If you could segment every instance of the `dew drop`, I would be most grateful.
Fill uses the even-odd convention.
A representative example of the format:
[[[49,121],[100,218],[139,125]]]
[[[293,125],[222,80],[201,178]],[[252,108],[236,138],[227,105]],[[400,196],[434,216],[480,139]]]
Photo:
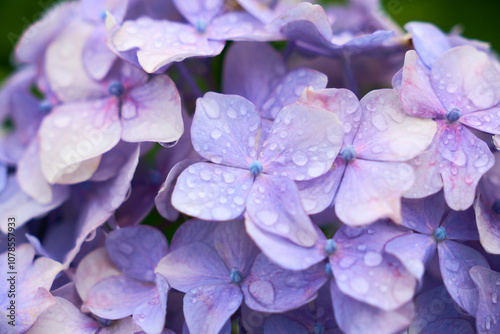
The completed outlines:
[[[364,263],[368,266],[372,266],[370,267],[377,266],[382,262],[382,256],[381,254],[377,252],[369,251],[364,256]]]
[[[307,155],[304,153],[300,151],[297,151],[292,154],[292,161],[298,166],[303,166],[307,164],[308,160],[309,160]]]
[[[279,216],[278,215],[276,212],[268,210],[262,210],[257,213],[257,216],[262,223],[269,226],[270,225],[272,225],[277,222]]]

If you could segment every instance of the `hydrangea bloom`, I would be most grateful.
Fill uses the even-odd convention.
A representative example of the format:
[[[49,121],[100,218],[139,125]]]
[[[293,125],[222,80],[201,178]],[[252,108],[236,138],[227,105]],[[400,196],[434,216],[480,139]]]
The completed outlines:
[[[447,35],[430,23],[412,22],[405,25],[406,34],[384,14],[379,0],[350,0],[342,4],[323,5],[295,0],[76,0],[55,5],[24,33],[15,49],[16,70],[0,90],[0,265],[3,283],[0,296],[0,333],[67,333],[226,334],[325,333],[367,334],[451,332],[494,333],[500,331],[499,287],[500,283],[500,177],[499,172],[500,64],[489,44],[462,37],[456,28]],[[10,294],[15,279],[16,297]],[[15,302],[16,312],[6,308]]]

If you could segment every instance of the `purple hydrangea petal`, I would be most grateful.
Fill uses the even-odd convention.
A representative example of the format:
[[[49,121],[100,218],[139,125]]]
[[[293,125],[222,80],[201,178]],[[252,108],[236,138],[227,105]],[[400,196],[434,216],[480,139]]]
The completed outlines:
[[[482,175],[494,165],[494,158],[486,143],[479,139],[463,126],[459,124],[456,127],[445,125],[443,120],[443,124],[438,131],[436,138],[440,144],[436,155],[439,162],[445,164],[441,169],[441,175],[443,179],[444,188],[444,192],[447,204],[454,210],[464,210],[471,206],[474,200],[476,187]]]
[[[259,109],[260,109],[277,83],[286,73],[286,66],[282,57],[273,47],[266,43],[250,42],[233,43],[227,50],[224,62],[223,83],[223,92],[226,94],[233,94],[242,96],[250,101]]]
[[[280,80],[270,95],[270,97],[262,106],[263,117],[274,119],[282,108],[287,105],[297,101],[305,89],[313,89],[318,90],[326,88],[328,80],[328,77],[323,73],[310,69],[300,68],[291,71]],[[329,108],[322,108],[329,110]]]
[[[244,98],[236,95],[225,95],[209,92],[202,98],[197,100],[197,105],[191,130],[192,140],[194,148],[201,156],[215,163],[248,169],[251,162],[256,160],[261,147],[260,132],[261,123],[259,115],[253,104]]]
[[[343,225],[333,238],[338,246],[334,253],[329,257],[332,271],[339,289],[345,294],[360,301],[387,311],[397,309],[410,301],[413,297],[416,285],[415,279],[394,256],[383,252],[385,243],[396,237],[407,233],[406,229],[396,226],[389,222],[380,221],[367,227],[357,228]]]
[[[181,103],[179,94],[173,81],[167,75],[159,75],[154,77],[145,84],[135,88],[127,94],[121,110],[121,116],[123,128],[122,139],[129,142],[156,141],[159,142],[174,142],[178,141],[184,130],[181,108]]]
[[[302,2],[286,11],[267,25],[267,27],[271,32],[281,33],[292,40],[296,39],[302,42],[303,41],[313,45],[325,46],[328,47],[333,36],[332,28],[325,12],[321,6],[311,4],[306,2]]]
[[[294,321],[287,317],[279,314],[269,316],[265,321],[263,334],[283,333],[306,334],[310,333],[307,328],[298,322]]]
[[[285,177],[277,176],[270,176],[261,174],[257,177],[251,189],[247,202],[247,214],[249,219],[258,227],[267,232],[286,238],[299,245],[307,247],[313,246],[317,239],[317,234],[311,221],[305,212],[300,201],[297,188],[293,181]]]
[[[402,213],[403,219],[401,225],[405,226],[421,233],[429,235],[433,233],[436,228],[438,228],[445,212],[445,201],[442,193],[438,193],[438,194],[421,199],[402,199]]]
[[[98,322],[92,318],[79,311],[77,307],[67,300],[60,297],[55,297],[55,304],[40,315],[34,325],[28,330],[27,334],[57,333],[70,332],[81,334],[95,334],[99,327]]]
[[[252,187],[253,177],[251,173],[247,170],[208,163],[204,162],[200,162],[190,166],[182,172],[177,181],[172,197],[172,205],[180,211],[190,215],[201,219],[218,221],[235,219],[241,215],[245,209],[245,203]]]
[[[239,287],[232,284],[226,284],[222,285],[205,285],[194,288],[188,291],[184,298],[184,304],[183,308],[187,325],[191,333],[198,333],[217,334],[223,327],[229,318],[239,307],[242,301],[243,296]]]
[[[299,190],[300,197],[305,210],[309,214],[314,214],[322,212],[332,205],[337,192],[343,177],[346,165],[343,159],[339,156],[335,161],[332,167],[328,172],[321,176],[307,181],[300,181],[296,183]]]
[[[271,260],[286,269],[293,270],[303,270],[321,261],[325,258],[324,245],[325,237],[323,233],[319,228],[315,226],[318,240],[312,247],[303,247],[298,245],[286,238],[265,231],[257,226],[248,216],[245,220],[246,231],[265,255]]]
[[[20,332],[24,332],[30,328],[40,314],[55,303],[54,297],[48,292],[57,274],[63,269],[60,263],[44,257],[39,258],[34,261],[35,251],[33,247],[29,244],[21,244],[16,247],[16,265],[15,270],[18,274],[15,281],[16,289],[16,319],[15,317],[16,329]],[[10,285],[6,279],[9,279],[11,270],[8,265],[7,258],[7,252],[1,254],[0,267],[3,271],[0,278],[5,282],[0,290],[0,305],[3,310],[8,311],[7,308],[10,304],[8,297]]]
[[[82,57],[83,64],[89,75],[94,79],[98,81],[104,79],[111,69],[118,57],[106,46],[106,39],[107,35],[105,25],[101,27],[95,28],[86,41],[83,50]]]
[[[82,55],[86,41],[94,30],[92,25],[82,21],[76,20],[68,25],[53,43],[51,43],[46,52],[44,68],[50,87],[56,94],[60,101],[65,102],[81,101],[89,99],[99,98],[107,95],[107,89],[88,75],[85,69]]]
[[[495,107],[487,110],[479,111],[464,115],[460,119],[460,123],[464,124],[468,126],[487,133],[496,134],[500,134],[500,108]]]
[[[8,217],[16,216],[16,228],[20,227],[33,218],[42,216],[61,205],[70,195],[68,187],[55,187],[51,202],[43,204],[37,201],[23,191],[19,185],[15,175],[9,175],[6,186],[0,194],[0,209],[2,221],[0,223],[0,230],[6,234],[8,231]]]
[[[469,269],[475,266],[479,266],[489,268],[489,265],[485,258],[477,251],[469,247],[450,240],[446,240],[438,244],[438,250],[441,273],[447,290],[458,305],[472,315],[476,314],[478,302],[478,291],[469,274]]]
[[[388,217],[397,222],[401,222],[401,196],[412,187],[414,180],[414,176],[412,168],[407,163],[371,161],[358,159],[349,163],[344,174],[343,179],[337,194],[335,201],[335,211],[339,219],[343,222],[352,226],[366,225],[380,218]]]
[[[232,329],[232,325],[230,317],[218,333],[221,334],[231,334]],[[191,333],[188,328],[186,322],[184,322],[182,329],[182,334],[189,334]],[[172,334],[175,334],[173,331]],[[171,333],[167,333],[165,334],[169,334]]]
[[[303,271],[292,271],[283,269],[272,262],[261,253],[255,261],[250,275],[241,286],[245,299],[245,303],[253,310],[264,312],[281,312],[290,310],[303,305],[315,298],[317,292],[328,280],[324,270],[324,264],[320,263],[313,266]]]
[[[217,224],[214,233],[214,246],[223,261],[229,269],[235,268],[240,271],[244,278],[249,273],[255,258],[259,252],[258,249],[245,231],[244,221],[238,220],[237,221],[233,221]]]
[[[115,176],[130,157],[130,152],[136,148],[136,144],[121,141],[109,151],[103,154],[100,160],[98,168],[89,180],[89,181],[98,182],[107,181]]]
[[[164,235],[157,229],[150,226],[139,225],[118,229],[109,234],[106,240],[106,248],[113,263],[121,270],[123,274],[141,281],[148,282],[153,282],[155,278],[154,270],[159,261],[167,254],[168,248],[168,243]]]
[[[16,60],[22,63],[37,63],[44,58],[44,53],[46,49],[68,24],[77,14],[78,4],[69,2],[71,3],[62,3],[55,6],[45,14],[43,18],[31,26],[25,31],[17,45],[15,51]]]
[[[203,243],[198,242],[184,246],[172,251],[159,262],[155,271],[166,277],[170,285],[174,288],[183,292],[187,292],[191,289],[204,285],[230,284],[230,277],[229,270],[219,256],[215,249]]]
[[[247,11],[264,23],[269,23],[281,14],[293,6],[299,3],[299,0],[282,0],[270,2],[259,0],[237,0],[238,4],[239,4]]]
[[[165,278],[160,274],[156,274],[156,279],[155,277],[156,285],[155,294],[148,300],[134,310],[133,317],[134,321],[147,333],[161,333],[165,325],[165,320],[167,308],[167,297],[169,289],[169,286]]]
[[[452,47],[446,35],[439,29],[435,25],[423,22],[410,22],[405,25],[405,29],[410,32],[413,45],[418,54],[420,59],[428,68],[432,68],[435,60],[442,54]]]
[[[457,306],[446,290],[445,287],[441,285],[418,296],[415,301],[416,305],[416,314],[409,328],[409,333],[416,333],[429,334],[441,332],[452,331],[455,333],[468,334],[472,334],[476,333],[474,329],[473,318],[469,316]]]
[[[479,292],[479,298],[476,316],[476,324],[478,333],[482,334],[500,331],[500,323],[498,319],[500,315],[500,305],[498,302],[498,297],[500,293],[500,273],[478,266],[470,268],[470,275]]]
[[[129,158],[124,164],[115,177],[107,181],[80,186],[79,190],[75,190],[73,197],[73,201],[78,201],[77,208],[80,209],[77,213],[78,217],[71,216],[72,220],[70,226],[72,230],[71,234],[72,248],[68,250],[64,260],[64,264],[68,265],[80,250],[81,246],[86,239],[88,235],[94,231],[107,220],[109,219],[118,208],[125,200],[130,188],[130,183],[132,179],[139,160],[139,145],[135,145],[135,149],[131,150]],[[72,211],[77,210],[73,206]]]
[[[500,229],[498,229],[498,214],[492,211],[491,207],[488,206],[482,197],[481,194],[476,200],[474,207],[476,218],[477,227],[481,243],[484,249],[489,253],[496,254],[500,254]]]
[[[411,189],[404,193],[404,197],[409,198],[420,198],[427,197],[440,191],[443,187],[443,180],[440,173],[440,169],[437,160],[438,159],[437,152],[437,148],[440,144],[438,139],[433,141],[426,151],[406,163],[410,164],[413,168],[416,182],[413,185]]]
[[[39,140],[35,137],[27,148],[25,153],[18,164],[16,174],[18,183],[22,190],[38,202],[42,204],[49,204],[56,198],[61,196],[66,197],[69,195],[67,186],[63,185],[52,185],[47,182],[40,167],[40,159]]]
[[[271,129],[271,133],[263,145],[263,149],[259,157],[264,167],[264,173],[286,176],[296,181],[308,180],[322,175],[330,169],[341,148],[344,133],[344,129],[337,116],[323,109],[297,103],[286,106],[282,109],[276,118]]]
[[[152,298],[157,292],[156,286],[153,284],[148,285],[129,277],[122,275],[106,277],[92,286],[88,293],[83,306],[99,317],[112,320],[119,319],[132,315],[137,308]]]
[[[332,279],[330,283],[333,304],[335,312],[335,317],[340,328],[347,333],[360,334],[369,332],[378,334],[389,333],[396,333],[402,331],[410,324],[414,314],[414,306],[411,301],[394,310],[384,310],[368,304],[361,302],[342,293]]]
[[[442,118],[446,115],[446,110],[432,88],[428,73],[429,72],[419,59],[416,52],[411,50],[406,53],[402,75],[401,92],[401,101],[406,112],[413,116],[429,118],[433,118],[437,117]]]
[[[244,12],[236,11],[230,11],[216,18],[208,28],[206,34],[209,39],[223,41],[227,40],[246,41],[273,41],[284,40],[283,36],[277,33],[269,31],[261,22],[249,14]]]
[[[346,89],[324,89],[316,90],[306,89],[303,93],[299,100],[300,103],[317,106],[332,112],[336,114],[343,125],[345,130],[344,139],[344,145],[352,145],[354,138],[361,123],[362,115],[362,110],[358,99],[354,93]]]
[[[56,108],[45,118],[40,128],[40,155],[42,170],[47,180],[51,183],[55,183],[66,174],[70,174],[82,164],[92,162],[92,164],[86,166],[65,183],[78,183],[90,178],[97,168],[99,161],[95,159],[115,146],[120,141],[121,129],[116,102],[112,98],[90,102],[84,102],[65,104]]]
[[[111,42],[116,48],[120,52],[137,49],[137,56],[139,63],[144,70],[149,73],[155,72],[166,65],[172,62],[179,62],[190,57],[205,57],[218,55],[224,47],[225,42],[213,41],[209,40],[203,35],[198,33],[196,29],[189,25],[182,23],[166,21],[166,20],[159,21],[146,17],[142,17],[135,21],[125,21],[121,27],[112,37]]]
[[[108,277],[118,275],[122,272],[112,263],[106,250],[104,247],[100,247],[85,256],[78,265],[75,275],[75,287],[81,299],[86,300],[88,292],[94,284]]]
[[[458,107],[463,115],[476,111],[490,108],[499,103],[500,99],[500,72],[490,60],[487,54],[479,51],[472,46],[468,45],[451,49],[436,59],[431,72],[431,83],[433,88],[446,110],[450,110]],[[451,74],[448,78],[447,74]]]
[[[171,251],[172,251],[183,246],[198,242],[204,243],[214,248],[214,232],[216,228],[219,223],[210,221],[204,221],[196,219],[192,219],[185,222],[178,228],[173,237],[171,243]]]
[[[410,116],[405,112],[401,104],[399,94],[396,90],[384,89],[371,91],[361,99],[361,104],[363,111],[363,121],[358,130],[353,143],[358,157],[363,159],[385,161],[405,161],[413,158],[424,151],[430,145],[438,127],[434,121]]]
[[[428,235],[424,235],[416,233],[411,233],[413,234],[404,235],[389,241],[385,246],[385,251],[397,257],[410,273],[421,282],[427,266],[430,262],[432,258],[436,253],[436,242]]]
[[[179,213],[173,206],[171,200],[176,183],[178,178],[182,172],[190,166],[204,160],[200,158],[194,157],[192,158],[188,158],[179,162],[172,167],[169,172],[166,179],[162,185],[155,198],[155,204],[156,208],[162,217],[170,221],[174,221],[178,219]]]
[[[476,224],[474,209],[472,207],[464,211],[453,211],[448,214],[446,218],[441,225],[442,227],[446,228],[447,238],[455,240],[479,240],[479,236],[478,231]]]
[[[173,2],[181,14],[194,26],[202,24],[206,25],[210,23],[219,13],[222,9],[224,1],[222,0],[207,1],[205,0],[173,0]]]

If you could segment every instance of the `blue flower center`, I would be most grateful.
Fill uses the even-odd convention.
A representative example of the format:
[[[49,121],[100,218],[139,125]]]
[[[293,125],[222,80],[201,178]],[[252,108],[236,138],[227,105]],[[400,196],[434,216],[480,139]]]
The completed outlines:
[[[441,242],[442,241],[447,237],[447,233],[444,227],[440,227],[436,228],[433,234],[434,237],[437,242]]]
[[[249,166],[249,169],[252,175],[256,176],[260,174],[263,170],[263,166],[261,162],[257,161],[253,161]]]
[[[98,322],[99,322],[101,326],[106,327],[110,326],[111,324],[112,326],[113,320],[103,318],[99,317],[98,318]]]
[[[500,199],[496,199],[493,204],[492,206],[492,210],[498,215],[500,215]]]
[[[325,266],[325,274],[329,277],[333,276],[332,275],[332,271],[330,263],[326,263]]]
[[[121,83],[117,82],[114,82],[110,84],[108,90],[110,94],[116,97],[121,97],[124,93],[125,92],[125,88]]]
[[[355,148],[351,145],[347,145],[341,150],[340,154],[346,163],[348,163],[356,158],[356,152]]]
[[[328,239],[325,244],[324,249],[327,254],[331,254],[334,253],[337,247],[337,246],[336,242],[331,239]]]
[[[445,116],[446,120],[451,123],[458,121],[462,114],[460,109],[456,107],[454,107],[447,111],[447,112]]]
[[[235,268],[233,268],[230,273],[230,278],[231,282],[235,284],[239,284],[242,280],[243,277],[241,272]]]
[[[195,24],[195,27],[198,32],[203,33],[206,31],[208,25],[206,21],[202,20],[198,20]]]
[[[52,106],[51,102],[45,99],[39,102],[38,108],[39,112],[43,114],[47,114],[52,110]]]
[[[325,328],[323,324],[321,323],[316,323],[314,326],[313,330],[313,334],[324,334],[325,332]]]

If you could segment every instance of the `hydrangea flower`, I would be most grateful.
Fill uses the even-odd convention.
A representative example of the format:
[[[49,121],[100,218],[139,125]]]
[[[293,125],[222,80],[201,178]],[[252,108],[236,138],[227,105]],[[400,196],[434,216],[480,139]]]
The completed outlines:
[[[120,270],[121,274],[106,277],[94,284],[87,293],[83,307],[100,317],[107,319],[121,319],[132,315],[135,323],[147,333],[159,333],[163,331],[166,312],[167,295],[170,288],[165,277],[155,272],[158,263],[168,251],[168,243],[164,236],[157,230],[151,227],[143,226],[134,226],[113,231],[106,240],[106,250],[113,264]]]
[[[179,94],[173,82],[165,75],[155,76],[148,80],[148,76],[141,71],[122,62],[108,78],[98,84],[99,89],[93,92],[99,94],[89,101],[66,103],[55,108],[43,121],[39,131],[40,141],[40,160],[45,178],[51,183],[76,183],[88,180],[98,167],[102,155],[117,145],[120,139],[129,142],[153,141],[162,142],[176,142],[183,133],[183,125]]]
[[[249,219],[261,229],[289,239],[298,244],[308,247],[313,245],[317,239],[312,223],[301,207],[297,189],[292,180],[304,180],[319,176],[326,172],[338,153],[344,130],[335,115],[319,108],[294,104],[284,107],[274,122],[268,138],[263,142],[260,137],[261,131],[261,119],[253,104],[240,96],[208,93],[198,101],[191,131],[194,149],[203,157],[211,161],[193,164],[184,171],[179,177],[172,196],[172,204],[180,211],[195,217],[208,220],[228,220],[240,217],[246,209]]]
[[[299,102],[307,105],[323,107],[336,114],[344,125],[345,134],[341,152],[330,170],[321,177],[298,183],[303,204],[308,213],[319,213],[334,203],[337,216],[343,223],[356,226],[368,224],[380,218],[388,217],[397,222],[401,222],[400,205],[400,197],[413,186],[414,180],[413,169],[404,162],[423,152],[431,142],[437,127],[430,121],[414,117],[408,117],[402,108],[397,91],[385,89],[370,92],[359,102],[353,93],[344,89],[327,89],[318,91],[306,90]]]
[[[436,59],[430,72],[421,62],[415,51],[408,51],[402,75],[401,100],[405,111],[411,115],[435,119],[438,126],[438,131],[430,147],[421,155],[412,160],[411,164],[415,168],[417,181],[414,187],[404,195],[411,198],[421,198],[437,192],[443,187],[447,203],[453,210],[464,210],[472,205],[477,184],[484,173],[494,165],[493,157],[486,143],[475,137],[467,127],[494,134],[500,131],[500,120],[497,107],[500,97],[500,73],[485,53],[481,52],[470,46],[461,46],[449,50]]]
[[[191,57],[199,57],[216,56],[223,50],[226,40],[234,39],[251,40],[277,40],[282,38],[266,31],[263,24],[246,12],[223,12],[224,1],[191,0],[187,1],[173,0],[174,4],[187,21],[187,23],[177,22],[166,20],[155,20],[148,17],[142,17],[136,20],[127,20],[121,25],[114,22],[112,18],[108,18],[108,37],[113,48],[120,53],[136,50],[137,58],[140,65],[146,72],[153,73],[172,62],[178,62]]]
[[[15,320],[15,328],[19,333],[23,333],[31,327],[39,315],[56,302],[54,298],[49,292],[51,286],[57,274],[61,271],[62,267],[60,263],[44,257],[34,260],[35,254],[34,248],[29,244],[21,244],[16,246],[15,255],[15,271],[18,274],[13,278],[8,274],[14,270],[9,269],[7,252],[0,254],[0,262],[2,286],[0,294],[0,302],[2,322],[11,321]],[[15,315],[8,318],[11,313],[9,309],[12,300],[15,300]],[[15,285],[15,290],[16,298],[7,297],[10,295],[11,285]]]
[[[427,266],[437,250],[439,258],[439,265],[445,286],[451,296],[459,306],[473,316],[477,308],[477,299],[478,293],[469,275],[469,269],[474,266],[480,266],[489,268],[489,264],[482,254],[476,250],[459,242],[461,241],[472,240],[479,240],[473,209],[462,212],[453,211],[445,213],[445,203],[442,193],[437,194],[423,199],[413,200],[405,200],[403,207],[403,218],[402,225],[419,232],[401,236],[387,243],[385,250],[400,259],[401,261],[416,278],[421,279]]]

